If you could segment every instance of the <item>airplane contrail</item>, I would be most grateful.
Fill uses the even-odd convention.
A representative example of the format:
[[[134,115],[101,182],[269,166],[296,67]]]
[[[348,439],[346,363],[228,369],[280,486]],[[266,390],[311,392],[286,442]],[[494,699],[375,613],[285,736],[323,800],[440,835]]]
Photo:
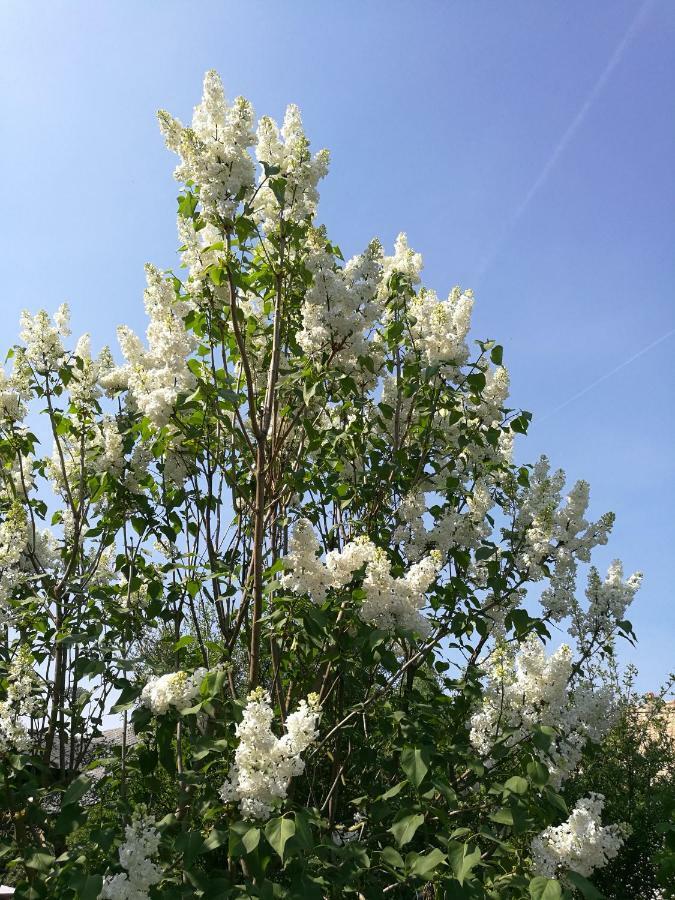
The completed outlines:
[[[478,268],[477,281],[481,281],[499,254],[509,234],[518,222],[535,196],[539,192],[585,119],[592,106],[604,88],[620,61],[626,49],[641,27],[654,0],[645,0],[617,45],[600,75],[575,116],[521,202],[506,222],[491,252],[484,257]]]
[[[536,417],[533,421],[537,423],[543,422],[592,390],[599,385],[666,340],[675,333],[675,328],[673,328],[631,356],[620,364],[604,374],[580,391],[576,393],[551,411],[540,417]]]

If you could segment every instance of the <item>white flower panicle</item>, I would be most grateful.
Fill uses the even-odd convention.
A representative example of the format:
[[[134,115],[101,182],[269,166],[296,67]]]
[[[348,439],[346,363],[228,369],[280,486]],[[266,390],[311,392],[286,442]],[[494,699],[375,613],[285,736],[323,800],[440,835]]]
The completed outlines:
[[[507,746],[513,746],[531,734],[537,726],[552,726],[559,735],[547,751],[537,751],[549,770],[550,782],[558,788],[578,764],[584,747],[589,740],[599,742],[613,724],[617,707],[612,692],[607,686],[596,690],[590,683],[581,683],[572,688],[571,683],[574,665],[572,651],[565,643],[551,655],[547,657],[543,644],[532,634],[521,646],[516,658],[499,649],[492,653],[482,707],[471,718],[470,740],[473,746],[488,759],[496,742],[504,738]]]
[[[376,549],[366,568],[366,574],[363,585],[366,596],[359,612],[362,619],[387,632],[396,628],[426,636],[430,633],[430,623],[421,611],[426,606],[426,592],[435,581],[442,566],[442,559],[439,551],[433,551],[419,562],[413,565],[403,577],[395,577],[391,575],[389,559],[384,551]]]
[[[36,682],[34,671],[34,662],[29,648],[25,645],[20,645],[17,649],[8,669],[6,695],[5,699],[0,701],[0,753],[10,750],[26,751],[30,746],[31,739],[22,719],[35,713],[39,700],[34,693]]]
[[[627,828],[617,825],[602,826],[601,815],[604,804],[604,795],[593,793],[578,802],[567,820],[559,826],[550,826],[534,838],[531,845],[534,869],[539,874],[551,878],[570,870],[587,877],[595,870],[603,867],[616,856],[624,841]]]
[[[596,568],[592,566],[589,574],[586,595],[589,601],[588,609],[580,613],[576,621],[572,623],[570,630],[573,634],[602,636],[611,634],[616,623],[625,619],[627,609],[642,584],[642,572],[636,572],[624,580],[623,565],[619,560],[614,560],[609,566],[606,578],[602,581]]]
[[[427,510],[425,492],[409,495],[403,499],[396,513],[400,523],[394,533],[394,540],[404,544],[409,559],[418,558],[428,545],[434,546],[444,560],[452,548],[476,549],[493,529],[487,517],[495,503],[488,480],[481,480],[466,488],[466,496],[438,513],[431,529],[427,530],[423,518]]]
[[[390,286],[390,281],[393,275],[397,274],[406,277],[412,286],[419,284],[423,265],[422,255],[412,250],[409,245],[406,234],[401,232],[396,239],[393,256],[384,256],[383,261],[383,267],[380,294],[385,296]]]
[[[168,423],[179,394],[188,392],[194,387],[195,379],[186,362],[196,345],[196,339],[186,331],[182,318],[183,307],[176,299],[173,286],[154,266],[148,265],[146,269],[147,285],[144,297],[146,311],[150,320],[147,330],[148,349],[146,350],[138,336],[125,326],[118,328],[118,337],[122,351],[129,365],[128,376],[128,387],[141,412],[158,428]]]
[[[597,522],[589,522],[586,518],[589,496],[589,487],[586,481],[579,481],[573,486],[564,502],[562,496],[566,477],[562,470],[551,472],[548,459],[543,455],[535,465],[529,477],[529,486],[522,491],[518,498],[519,511],[516,521],[516,530],[520,537],[519,566],[525,570],[529,579],[535,581],[548,578],[550,582],[542,593],[541,602],[546,614],[556,623],[573,615],[572,634],[578,637],[591,621],[581,611],[575,596],[578,562],[588,562],[594,547],[606,544],[614,521],[613,513],[604,514]],[[630,582],[634,593],[640,580]]]
[[[385,552],[377,547],[367,537],[360,537],[347,543],[341,551],[330,551],[326,556],[325,563],[318,558],[321,549],[310,522],[302,518],[296,524],[289,543],[289,551],[284,560],[286,571],[282,577],[283,585],[298,594],[308,594],[317,602],[322,602],[330,589],[340,590],[349,584],[358,570],[365,566],[363,589],[365,596],[359,614],[363,620],[385,630],[397,628],[426,635],[429,628],[428,622],[421,612],[426,604],[425,593],[436,579],[442,566],[442,556],[436,550],[414,565],[401,577],[392,576],[390,562]]]
[[[337,268],[332,255],[324,249],[317,249],[306,259],[306,264],[313,276],[313,282],[306,294],[303,306],[303,327],[298,336],[298,342],[307,355],[329,349],[333,352],[333,360],[344,367],[355,368],[359,355],[373,354],[366,340],[377,319],[380,309],[376,297],[380,281],[382,252],[378,242],[373,242],[364,253],[351,259],[343,269]]]
[[[239,739],[234,761],[227,778],[219,792],[224,803],[237,803],[244,819],[266,820],[286,797],[290,779],[301,774],[306,766],[300,755],[318,738],[317,724],[321,713],[317,694],[312,694],[305,700],[300,701],[297,709],[287,717],[284,736],[278,738],[272,730],[273,715],[270,696],[259,687],[248,696],[242,720],[236,727],[236,734]]]
[[[207,669],[202,666],[190,673],[181,670],[160,676],[154,676],[150,678],[144,687],[141,696],[141,703],[151,710],[154,715],[161,715],[165,713],[172,707],[179,711],[189,707],[198,696],[202,682],[208,673]]]
[[[6,624],[12,621],[14,613],[9,602],[18,586],[25,580],[22,563],[22,558],[27,546],[27,539],[28,533],[26,512],[19,501],[14,501],[4,513],[0,525],[0,624]]]
[[[26,397],[26,392],[15,377],[6,375],[4,368],[0,367],[0,420],[12,423],[21,421],[24,417],[26,413],[25,401]]]
[[[291,221],[300,221],[311,219],[315,214],[319,198],[317,187],[319,181],[327,174],[329,163],[329,152],[325,148],[312,156],[308,139],[305,134],[299,109],[292,104],[287,107],[281,131],[275,121],[269,117],[262,117],[258,125],[255,150],[257,158],[263,169],[260,175],[261,183],[255,199],[256,214],[266,231],[272,230],[281,218]],[[283,183],[275,182],[274,179],[283,179]]]
[[[72,368],[71,379],[68,384],[68,388],[72,402],[81,407],[88,407],[101,396],[102,391],[99,385],[99,363],[92,358],[90,334],[86,333],[78,339],[74,352],[76,363]]]
[[[473,293],[469,290],[463,291],[458,287],[454,287],[446,301],[440,301],[434,291],[422,290],[411,301],[410,311],[415,320],[411,328],[416,348],[430,366],[436,365],[457,367],[465,363],[468,358],[468,349],[466,340],[470,326],[473,303]]]
[[[122,436],[117,422],[114,418],[107,416],[102,419],[100,430],[96,440],[96,456],[94,464],[96,471],[102,474],[106,472],[119,479],[123,474],[125,461]]]
[[[159,123],[168,148],[180,156],[181,162],[174,172],[175,179],[184,183],[193,182],[198,188],[203,214],[210,219],[231,219],[241,198],[251,193],[255,182],[255,165],[249,149],[255,142],[253,130],[254,113],[251,104],[244,97],[237,97],[232,106],[228,106],[218,72],[211,70],[205,74],[202,101],[195,107],[191,127],[186,127],[162,109],[158,114]]]
[[[23,311],[21,315],[21,327],[20,338],[25,344],[25,358],[38,374],[45,374],[56,369],[62,364],[65,353],[62,338],[70,335],[69,320],[70,315],[67,304],[62,304],[54,315],[52,321],[46,311],[40,310],[33,316],[27,311]]]
[[[144,808],[138,807],[134,812],[132,822],[125,828],[125,840],[119,849],[119,863],[125,871],[106,878],[100,897],[104,900],[147,900],[150,889],[162,879],[162,871],[153,859],[159,850],[160,835],[155,825],[155,819],[145,814]]]

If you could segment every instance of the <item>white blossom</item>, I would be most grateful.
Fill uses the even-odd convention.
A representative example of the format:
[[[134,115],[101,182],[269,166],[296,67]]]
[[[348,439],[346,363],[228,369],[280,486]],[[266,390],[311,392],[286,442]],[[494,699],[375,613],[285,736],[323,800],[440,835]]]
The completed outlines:
[[[100,897],[104,900],[148,900],[150,888],[162,879],[161,869],[152,859],[158,852],[160,837],[154,818],[146,815],[144,808],[136,808],[131,823],[125,828],[125,840],[119,849],[119,863],[125,871],[106,878]]]
[[[466,339],[469,330],[473,305],[473,292],[463,291],[458,287],[454,287],[446,301],[440,301],[434,291],[422,290],[411,302],[410,311],[415,320],[411,328],[416,348],[422,355],[428,365],[444,365],[459,366],[465,363],[468,357],[468,349]]]
[[[392,276],[396,274],[404,276],[413,286],[419,283],[423,264],[422,255],[412,250],[409,245],[406,234],[402,232],[396,238],[393,256],[385,256],[383,260],[383,268],[380,292],[383,297],[387,292]]]
[[[320,714],[317,695],[313,694],[300,702],[297,709],[287,717],[283,737],[277,737],[272,730],[273,713],[269,695],[259,688],[249,695],[242,720],[236,727],[236,734],[239,739],[234,761],[227,779],[221,787],[220,794],[224,803],[236,802],[244,819],[267,819],[286,797],[290,779],[303,773],[305,766],[301,755],[318,737],[317,725]]]
[[[109,473],[119,479],[123,472],[125,463],[122,436],[117,422],[114,418],[106,416],[102,419],[100,431],[96,441],[99,452],[95,461],[95,470],[100,473]]]
[[[244,97],[237,97],[232,106],[228,106],[219,75],[211,69],[205,74],[202,101],[195,107],[191,127],[186,127],[163,110],[158,113],[160,128],[165,137],[168,148],[180,156],[181,161],[173,176],[182,183],[192,182],[196,185],[204,214],[208,218],[232,219],[240,198],[252,190],[255,180],[255,165],[248,149],[256,142],[252,128],[254,116],[252,105]]]
[[[69,322],[69,310],[67,304],[62,304],[54,315],[52,324],[47,311],[41,310],[33,316],[26,310],[21,315],[21,327],[20,338],[25,344],[25,358],[39,374],[44,374],[57,368],[62,364],[65,352],[61,339],[70,335]]]
[[[531,845],[534,869],[539,874],[551,878],[570,870],[587,877],[595,870],[604,867],[610,859],[614,858],[623,844],[626,829],[617,825],[602,826],[601,815],[604,804],[604,795],[593,793],[578,802],[567,820],[559,826],[550,826],[534,838]]]
[[[571,647],[564,644],[548,657],[543,645],[535,635],[531,635],[521,646],[515,659],[504,650],[495,650],[491,657],[487,683],[482,706],[471,718],[470,740],[474,747],[488,760],[497,740],[505,740],[506,746],[514,746],[531,734],[537,726],[547,726],[555,729],[557,736],[548,751],[538,750],[541,760],[548,766],[551,784],[558,788],[576,767],[588,740],[599,742],[615,720],[616,706],[612,691],[608,686],[597,689],[587,681],[571,686],[574,663]]]
[[[191,674],[181,670],[160,676],[154,676],[150,678],[144,687],[141,694],[141,703],[151,710],[154,715],[161,715],[165,713],[172,707],[179,711],[192,705],[199,693],[202,682],[208,671],[205,667],[199,667]]]
[[[358,570],[365,566],[363,589],[365,596],[359,611],[360,618],[384,630],[391,630],[395,628],[427,634],[429,626],[421,611],[426,604],[425,593],[435,580],[442,565],[442,557],[436,550],[414,565],[401,577],[392,576],[390,563],[386,553],[363,536],[347,543],[341,551],[335,550],[328,553],[324,562],[319,559],[320,546],[309,521],[302,519],[297,522],[289,543],[289,551],[284,560],[285,571],[281,583],[297,594],[307,593],[317,602],[321,602],[330,589],[338,590],[347,586]]]
[[[328,350],[332,351],[333,362],[347,368],[354,368],[360,355],[373,355],[373,349],[367,342],[367,336],[374,325],[380,310],[376,298],[381,272],[381,246],[373,241],[364,253],[351,259],[344,268],[337,268],[332,254],[323,249],[317,249],[306,259],[306,265],[313,277],[313,284],[306,293],[302,308],[303,326],[297,337],[299,345],[308,354]]]
[[[281,131],[273,119],[264,116],[260,119],[257,130],[255,153],[264,170],[260,173],[261,183],[255,198],[256,214],[266,232],[273,229],[281,218],[292,221],[311,219],[315,213],[319,197],[317,187],[319,181],[328,173],[329,153],[325,148],[312,156],[308,139],[305,134],[299,109],[292,104],[287,107]],[[277,192],[270,183],[270,179],[276,179]],[[273,174],[267,175],[265,169]]]
[[[6,698],[0,701],[0,753],[11,749],[21,751],[27,750],[30,745],[30,736],[22,719],[35,712],[38,701],[34,691],[36,681],[33,668],[34,662],[28,646],[19,645],[9,666],[7,678]]]
[[[176,299],[172,284],[162,276],[154,266],[146,265],[147,287],[144,295],[146,311],[150,320],[147,330],[148,350],[144,348],[142,341],[124,325],[117,330],[122,351],[129,365],[128,386],[140,410],[155,426],[160,427],[167,424],[175,406],[178,395],[189,391],[195,385],[195,379],[186,362],[195,347],[195,339],[186,331],[181,315],[182,309]]]

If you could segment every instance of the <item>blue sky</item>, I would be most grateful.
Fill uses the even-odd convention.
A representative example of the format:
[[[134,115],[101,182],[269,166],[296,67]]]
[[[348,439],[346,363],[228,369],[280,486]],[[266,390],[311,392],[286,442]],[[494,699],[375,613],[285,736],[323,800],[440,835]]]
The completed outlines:
[[[390,246],[400,229],[425,256],[425,280],[443,294],[458,282],[477,291],[473,337],[500,339],[512,375],[512,400],[535,414],[530,436],[518,449],[524,460],[546,451],[554,463],[591,482],[592,513],[617,512],[614,538],[597,556],[602,567],[619,555],[629,570],[644,569],[645,583],[631,611],[640,644],[626,654],[640,666],[640,687],[655,688],[674,667],[675,474],[675,304],[674,300],[675,4],[668,0],[564,0],[343,1],[338,3],[139,0],[49,2],[5,0],[0,11],[0,170],[3,174],[1,242],[3,346],[14,342],[20,309],[71,303],[74,332],[91,331],[95,345],[114,341],[114,328],[123,321],[142,331],[143,262],[169,268],[176,260],[174,159],[164,148],[153,115],[160,106],[187,120],[207,68],[218,68],[230,97],[244,93],[262,113],[281,118],[286,102],[298,102],[315,147],[328,146],[334,158],[323,189],[320,217],[347,255],[358,251],[375,235]]]

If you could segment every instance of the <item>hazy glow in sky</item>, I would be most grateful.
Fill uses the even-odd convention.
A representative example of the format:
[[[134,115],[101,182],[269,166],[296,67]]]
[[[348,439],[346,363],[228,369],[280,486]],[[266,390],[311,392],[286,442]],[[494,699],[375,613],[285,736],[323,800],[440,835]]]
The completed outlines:
[[[230,96],[248,95],[258,111],[281,119],[286,102],[298,102],[315,147],[330,147],[333,168],[322,190],[321,218],[346,255],[361,250],[375,234],[389,246],[400,229],[425,256],[427,283],[444,294],[456,283],[477,289],[473,337],[498,338],[505,346],[514,403],[534,411],[531,437],[520,444],[523,461],[545,452],[573,478],[589,479],[593,515],[612,509],[618,514],[614,538],[598,557],[601,567],[620,555],[627,570],[644,569],[645,582],[631,613],[640,643],[621,657],[637,661],[642,689],[656,688],[675,663],[675,401],[675,236],[673,160],[675,156],[675,5],[670,0],[512,1],[441,0],[345,0],[341,3],[115,0],[108,3],[5,0],[0,11],[0,169],[2,173],[3,347],[14,342],[20,309],[71,303],[74,332],[90,330],[95,347],[111,341],[120,321],[143,331],[143,262],[169,267],[176,261],[174,159],[164,148],[153,117],[158,106],[188,119],[206,69],[218,68]]]

